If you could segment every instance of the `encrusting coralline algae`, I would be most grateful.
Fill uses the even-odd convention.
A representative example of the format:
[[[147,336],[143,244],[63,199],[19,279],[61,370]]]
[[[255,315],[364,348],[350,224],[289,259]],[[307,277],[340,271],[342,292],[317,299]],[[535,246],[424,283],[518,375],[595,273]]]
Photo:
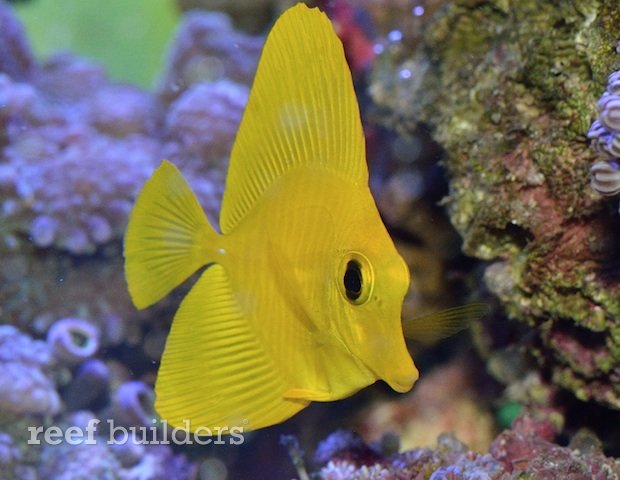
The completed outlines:
[[[318,450],[322,455],[316,460],[322,466],[318,473],[322,480],[395,480],[416,479],[445,480],[514,480],[528,478],[541,480],[563,478],[612,480],[620,476],[620,462],[602,455],[599,441],[585,431],[574,436],[569,446],[562,447],[552,442],[556,429],[547,411],[527,412],[516,419],[511,430],[506,430],[496,437],[486,454],[471,450],[452,435],[444,434],[437,439],[437,445],[432,448],[417,448],[401,453],[382,453],[380,446],[366,444],[349,431],[334,432],[319,445]]]

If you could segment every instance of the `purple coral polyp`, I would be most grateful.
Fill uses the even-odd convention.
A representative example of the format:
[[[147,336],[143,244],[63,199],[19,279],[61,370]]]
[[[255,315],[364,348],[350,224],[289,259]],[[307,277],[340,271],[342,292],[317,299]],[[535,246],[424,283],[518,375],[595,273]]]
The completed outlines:
[[[620,95],[613,95],[606,92],[607,94],[601,97],[598,103],[600,121],[604,127],[611,131],[620,131]]]
[[[52,245],[57,233],[59,224],[54,218],[44,215],[43,215],[36,218],[32,223],[30,229],[32,240],[34,244],[40,247],[48,247]]]
[[[168,135],[177,141],[187,157],[197,156],[201,158],[218,157],[228,157],[233,142],[240,123],[249,92],[246,86],[226,80],[220,80],[215,82],[196,84],[190,87],[172,103],[166,119],[166,127]],[[207,110],[204,105],[210,105]]]
[[[607,196],[614,196],[620,194],[620,165],[616,162],[607,162],[601,161],[595,163],[591,168],[591,182],[592,188],[602,195]]]
[[[594,148],[604,156],[604,160],[598,161],[590,169],[592,188],[600,194],[606,196],[620,195],[620,170],[618,161],[620,160],[620,70],[611,74],[608,78],[607,88],[597,103],[600,117],[592,123],[588,132],[587,136],[591,141]]]
[[[155,416],[153,408],[154,398],[154,393],[151,387],[141,381],[128,381],[119,386],[114,399],[113,406],[117,419],[122,423],[139,426],[152,426]]]
[[[54,415],[60,411],[61,403],[53,382],[46,375],[51,363],[50,348],[46,343],[32,338],[9,325],[0,325],[0,411],[5,415],[41,414]]]
[[[0,126],[7,144],[0,146],[5,165],[10,167],[12,175],[4,174],[0,188],[0,205],[9,224],[22,231],[27,230],[35,246],[61,248],[75,254],[90,254],[99,246],[122,236],[128,215],[119,213],[119,209],[113,207],[113,202],[124,201],[130,206],[139,188],[150,174],[161,157],[161,144],[155,134],[157,105],[152,95],[132,87],[106,84],[105,77],[95,65],[67,56],[59,62],[49,62],[38,71],[31,84],[19,82],[0,73]],[[9,201],[21,207],[5,213],[4,205]]]
[[[55,356],[61,361],[71,365],[75,365],[93,356],[99,348],[100,333],[98,328],[94,325],[84,320],[77,318],[65,318],[59,320],[52,325],[47,334],[47,341],[53,351]]]
[[[620,95],[620,71],[616,71],[609,75],[608,79],[608,83],[607,90],[610,94],[615,95]]]

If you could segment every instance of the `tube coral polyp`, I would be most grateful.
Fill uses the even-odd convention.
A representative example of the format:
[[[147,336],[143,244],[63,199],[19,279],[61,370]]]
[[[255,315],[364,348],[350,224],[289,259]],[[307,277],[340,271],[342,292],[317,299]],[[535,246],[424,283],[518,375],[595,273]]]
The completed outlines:
[[[603,155],[604,159],[595,163],[590,170],[592,188],[600,194],[606,196],[615,196],[620,194],[620,166],[618,162],[620,158],[620,70],[611,74],[608,78],[607,88],[597,103],[599,117],[592,124],[587,135],[592,142],[592,146]]]

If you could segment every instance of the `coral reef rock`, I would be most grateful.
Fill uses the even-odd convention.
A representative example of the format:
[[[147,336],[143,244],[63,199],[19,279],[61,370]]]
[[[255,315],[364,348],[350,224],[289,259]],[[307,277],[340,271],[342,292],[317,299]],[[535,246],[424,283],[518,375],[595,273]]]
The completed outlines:
[[[451,431],[475,451],[485,451],[491,442],[495,433],[493,418],[487,407],[480,399],[473,387],[472,373],[467,371],[468,367],[461,357],[456,362],[439,368],[421,377],[418,383],[411,393],[392,401],[382,401],[372,406],[361,414],[356,426],[363,437],[371,442],[380,441],[381,437],[389,433],[397,434],[400,438],[401,448],[406,450],[418,447],[433,445],[440,432]]]
[[[415,34],[420,40],[414,50],[393,46],[383,49],[377,60],[369,92],[383,110],[387,124],[427,124],[446,152],[444,163],[450,177],[450,192],[445,201],[453,224],[462,236],[464,253],[490,262],[485,274],[486,285],[501,301],[508,315],[526,324],[530,333],[512,340],[525,348],[555,385],[572,391],[580,400],[592,400],[620,409],[620,280],[619,269],[620,221],[611,203],[589,188],[588,173],[597,156],[587,145],[586,131],[596,115],[596,101],[607,83],[607,76],[619,62],[615,48],[620,20],[620,7],[616,1],[523,1],[509,4],[500,0],[485,2],[460,0],[448,3],[427,17]],[[391,36],[398,43],[408,45],[407,30]],[[615,113],[606,123],[616,127]]]
[[[620,158],[620,70],[612,73],[608,78],[607,88],[597,103],[599,116],[591,125],[587,135],[596,151],[600,152],[603,159],[595,163],[590,170],[592,179],[591,184],[592,188],[602,195],[607,196],[614,196],[620,194],[620,166],[617,162]]]
[[[545,416],[527,413],[517,419],[512,428],[501,433],[492,443],[487,453],[479,453],[472,451],[451,434],[439,435],[435,448],[419,448],[388,456],[384,456],[349,433],[338,432],[329,437],[318,448],[322,455],[317,460],[324,464],[319,473],[322,480],[397,480],[425,478],[432,480],[479,479],[489,480],[535,479],[542,480],[559,478],[612,480],[620,476],[620,462],[603,454],[595,437],[588,434],[578,434],[567,448],[553,443],[554,427]],[[331,458],[327,457],[326,452],[331,452]]]
[[[168,310],[177,300],[170,298],[140,313],[131,303],[124,278],[122,240],[130,211],[139,189],[165,156],[181,168],[212,220],[217,220],[229,154],[247,98],[263,39],[236,31],[223,13],[191,12],[180,22],[158,93],[110,81],[103,67],[67,52],[40,60],[34,58],[24,31],[7,2],[0,0],[0,318],[0,479],[70,479],[91,478],[128,480],[197,479],[200,458],[189,460],[174,451],[170,445],[110,441],[109,419],[127,428],[154,427],[153,388],[155,373],[172,316]],[[51,427],[68,432],[86,428],[93,419],[100,423],[94,443],[70,442],[29,444],[29,426]]]
[[[48,376],[53,366],[52,353],[46,343],[32,338],[9,325],[0,325],[0,411],[3,416],[37,414],[55,415],[60,411],[61,403],[54,382]]]

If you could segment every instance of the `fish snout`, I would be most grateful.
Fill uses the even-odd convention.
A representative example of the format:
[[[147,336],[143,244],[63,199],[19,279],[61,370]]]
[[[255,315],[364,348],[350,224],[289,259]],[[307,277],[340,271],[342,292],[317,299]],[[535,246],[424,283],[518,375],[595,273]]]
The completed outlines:
[[[415,366],[403,339],[401,345],[393,345],[392,348],[378,348],[372,351],[377,352],[372,361],[367,363],[367,367],[374,373],[377,378],[382,380],[389,384],[392,389],[400,393],[409,391],[419,376],[419,372]],[[383,343],[380,339],[376,339],[376,343]]]
[[[394,390],[400,393],[404,393],[409,391],[417,380],[419,376],[419,372],[411,360],[409,367],[403,368],[398,368],[390,372],[383,378],[390,386]]]

